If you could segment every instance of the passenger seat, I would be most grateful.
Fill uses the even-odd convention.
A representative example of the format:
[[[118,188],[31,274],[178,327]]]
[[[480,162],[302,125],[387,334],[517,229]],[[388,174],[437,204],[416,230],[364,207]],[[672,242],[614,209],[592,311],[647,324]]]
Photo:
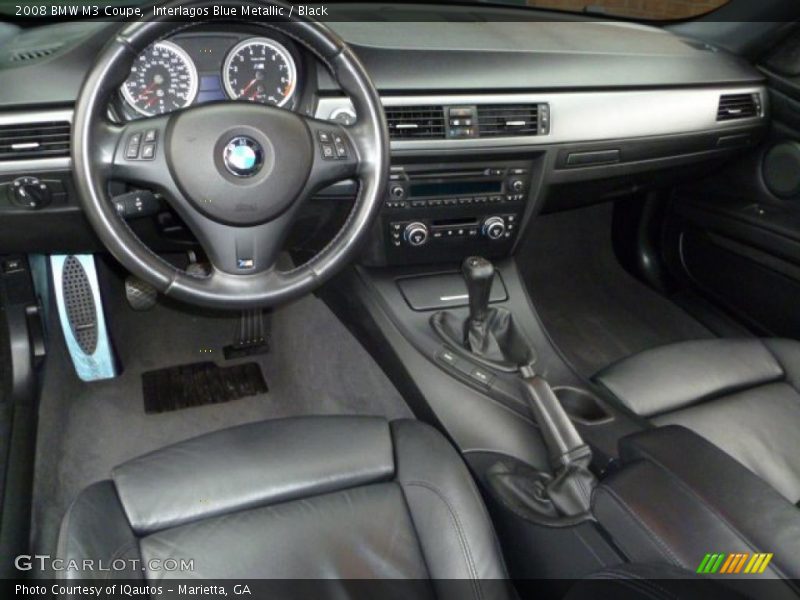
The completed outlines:
[[[657,426],[676,424],[689,428],[718,446],[771,485],[795,505],[800,501],[800,343],[782,339],[715,339],[682,342],[645,351],[622,360],[598,373],[594,379],[612,393],[624,407]]]

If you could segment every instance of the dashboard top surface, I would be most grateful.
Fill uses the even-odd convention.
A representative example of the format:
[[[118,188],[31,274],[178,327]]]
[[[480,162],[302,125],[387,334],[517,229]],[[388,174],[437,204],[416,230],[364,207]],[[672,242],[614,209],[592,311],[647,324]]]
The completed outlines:
[[[736,56],[673,35],[661,29],[636,24],[592,21],[533,21],[511,22],[491,21],[493,12],[481,13],[479,6],[459,13],[459,21],[447,21],[446,8],[415,23],[407,12],[401,5],[369,5],[353,8],[354,19],[372,16],[376,20],[332,22],[328,24],[353,46],[382,93],[419,93],[449,91],[508,91],[618,89],[750,84],[762,81],[761,73]],[[64,23],[23,30],[0,43],[0,108],[72,104],[93,58],[120,25],[104,22]],[[60,46],[50,57],[21,64],[7,60],[12,53],[44,46]],[[335,94],[337,87],[322,69],[317,69],[319,90]],[[231,27],[222,22],[204,26],[222,33]],[[262,35],[264,30],[256,24],[246,26],[250,35]]]

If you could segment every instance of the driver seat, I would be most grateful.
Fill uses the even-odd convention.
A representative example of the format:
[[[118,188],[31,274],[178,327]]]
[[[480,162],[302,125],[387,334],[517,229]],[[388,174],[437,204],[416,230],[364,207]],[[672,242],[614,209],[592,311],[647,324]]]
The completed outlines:
[[[114,469],[111,478],[86,488],[70,507],[61,525],[57,556],[82,565],[86,559],[130,566],[104,573],[65,570],[59,576],[70,579],[114,577],[155,581],[170,579],[329,579],[325,595],[338,595],[344,588],[333,579],[406,579],[434,581],[415,590],[415,596],[442,596],[437,587],[448,580],[463,580],[468,597],[510,597],[506,570],[489,516],[465,464],[445,438],[428,425],[408,420],[392,421],[370,417],[305,417],[247,424],[185,441],[130,461]],[[193,560],[193,571],[180,571],[180,559]]]

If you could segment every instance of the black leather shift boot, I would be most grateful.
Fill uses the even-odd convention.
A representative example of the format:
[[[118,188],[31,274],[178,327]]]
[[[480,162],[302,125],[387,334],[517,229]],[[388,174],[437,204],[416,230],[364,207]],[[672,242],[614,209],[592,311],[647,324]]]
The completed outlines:
[[[508,310],[501,308],[490,308],[485,320],[462,319],[447,311],[442,311],[434,314],[431,320],[431,325],[437,333],[455,349],[464,353],[488,366],[509,372],[517,370],[520,364],[530,364],[536,361],[531,345],[515,325],[512,314]]]

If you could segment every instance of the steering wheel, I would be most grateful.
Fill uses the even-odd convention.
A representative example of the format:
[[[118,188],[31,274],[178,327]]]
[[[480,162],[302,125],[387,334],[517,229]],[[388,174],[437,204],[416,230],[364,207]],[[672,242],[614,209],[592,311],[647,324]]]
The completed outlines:
[[[321,23],[298,17],[252,22],[253,27],[280,31],[319,58],[352,101],[359,121],[347,127],[277,108],[249,102],[224,102],[192,107],[167,115],[139,119],[119,126],[107,118],[108,101],[128,76],[135,57],[149,45],[185,28],[187,24],[152,18],[127,25],[101,51],[82,86],[73,118],[72,153],[75,181],[85,213],[104,245],[127,269],[165,294],[189,303],[218,308],[267,307],[290,301],[316,288],[349,262],[377,216],[390,169],[388,132],[379,96],[363,65],[340,37]],[[158,191],[192,230],[211,262],[210,275],[198,276],[171,265],[149,249],[119,217],[107,192],[111,179]],[[359,194],[345,223],[329,244],[307,263],[287,271],[278,270],[276,260],[299,208],[313,193],[331,183],[352,177],[359,181]],[[261,9],[268,3],[290,15],[288,4],[250,0],[199,0],[179,3],[185,7],[237,6],[248,4]],[[153,156],[142,154],[145,142],[154,144]]]

